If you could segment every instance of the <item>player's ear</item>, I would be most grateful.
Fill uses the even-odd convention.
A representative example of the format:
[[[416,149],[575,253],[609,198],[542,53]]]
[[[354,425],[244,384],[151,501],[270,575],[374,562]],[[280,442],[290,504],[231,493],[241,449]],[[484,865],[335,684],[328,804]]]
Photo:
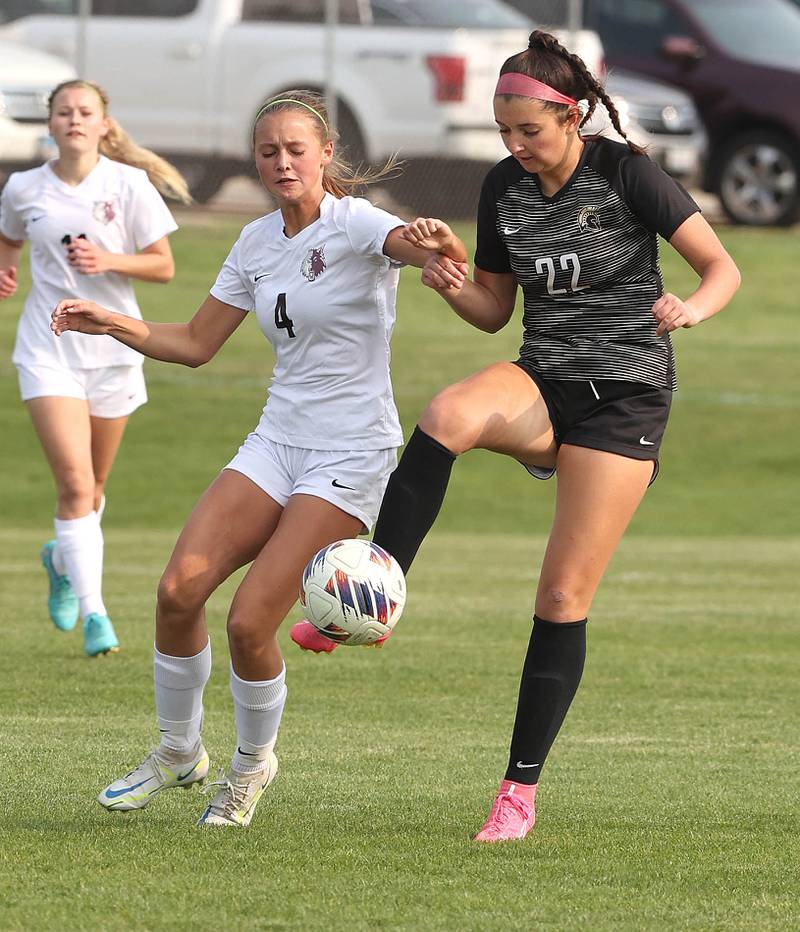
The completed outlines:
[[[330,164],[333,158],[334,148],[334,142],[330,140],[323,145],[322,156],[322,164],[326,165]]]
[[[576,105],[569,108],[565,122],[565,129],[570,133],[576,133],[579,129],[582,116],[580,109]]]

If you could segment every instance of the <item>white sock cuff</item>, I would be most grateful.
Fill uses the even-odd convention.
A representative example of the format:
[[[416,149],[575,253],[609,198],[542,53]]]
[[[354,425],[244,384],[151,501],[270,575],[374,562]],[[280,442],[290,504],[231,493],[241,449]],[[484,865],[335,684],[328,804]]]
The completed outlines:
[[[285,683],[286,670],[285,665],[278,676],[271,680],[259,681],[247,681],[240,678],[230,664],[230,689],[235,703],[246,709],[265,711],[275,707],[285,700],[287,689]]]
[[[205,686],[210,676],[211,670],[211,649],[210,638],[205,647],[195,655],[187,657],[177,657],[161,653],[154,644],[154,679],[156,684],[179,690],[187,690]]]
[[[64,519],[54,518],[54,525],[57,536],[72,532],[79,532],[99,525],[96,511],[91,511],[87,515],[73,519]]]

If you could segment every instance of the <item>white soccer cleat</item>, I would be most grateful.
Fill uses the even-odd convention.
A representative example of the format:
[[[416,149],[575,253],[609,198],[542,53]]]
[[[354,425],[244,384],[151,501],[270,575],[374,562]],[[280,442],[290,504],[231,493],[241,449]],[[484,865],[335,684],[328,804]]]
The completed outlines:
[[[129,811],[145,808],[161,790],[180,787],[185,789],[204,780],[209,768],[209,757],[201,742],[196,753],[189,760],[167,759],[165,750],[161,748],[152,750],[142,763],[121,778],[113,782],[98,795],[97,801],[109,811]]]
[[[251,775],[246,775],[231,771],[226,775],[220,772],[220,780],[208,785],[202,792],[208,792],[211,787],[216,787],[217,791],[210,804],[197,822],[197,826],[232,826],[245,827],[249,825],[258,802],[266,789],[275,777],[278,769],[278,762],[274,753],[270,752],[266,769]]]

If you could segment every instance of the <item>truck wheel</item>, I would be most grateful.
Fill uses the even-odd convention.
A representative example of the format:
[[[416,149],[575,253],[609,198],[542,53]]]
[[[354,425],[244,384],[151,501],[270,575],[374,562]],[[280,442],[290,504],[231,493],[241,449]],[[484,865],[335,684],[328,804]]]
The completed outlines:
[[[724,144],[716,160],[716,188],[725,212],[734,223],[761,226],[777,225],[782,226],[794,223],[800,212],[800,154],[796,145],[788,138],[777,132],[766,130],[754,130],[736,137]]]
[[[359,165],[366,165],[366,150],[363,137],[357,121],[346,105],[339,102],[338,106],[337,127],[339,135],[339,147],[344,150],[344,156],[350,165],[357,169]]]

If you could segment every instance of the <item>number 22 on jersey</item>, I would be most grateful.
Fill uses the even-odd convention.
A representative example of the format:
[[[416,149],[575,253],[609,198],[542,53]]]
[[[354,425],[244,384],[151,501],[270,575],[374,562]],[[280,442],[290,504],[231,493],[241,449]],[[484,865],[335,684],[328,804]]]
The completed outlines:
[[[286,309],[286,293],[278,293],[275,309],[275,324],[278,329],[285,329],[290,339],[296,336],[294,330],[294,325],[292,320],[288,315]]]
[[[572,273],[569,287],[555,288],[556,272],[555,258],[550,257],[538,258],[535,263],[536,274],[547,274],[547,290],[550,295],[561,295],[585,290],[590,286],[578,284],[581,268],[579,257],[575,252],[558,256],[559,266],[562,271],[568,271],[571,267]]]

